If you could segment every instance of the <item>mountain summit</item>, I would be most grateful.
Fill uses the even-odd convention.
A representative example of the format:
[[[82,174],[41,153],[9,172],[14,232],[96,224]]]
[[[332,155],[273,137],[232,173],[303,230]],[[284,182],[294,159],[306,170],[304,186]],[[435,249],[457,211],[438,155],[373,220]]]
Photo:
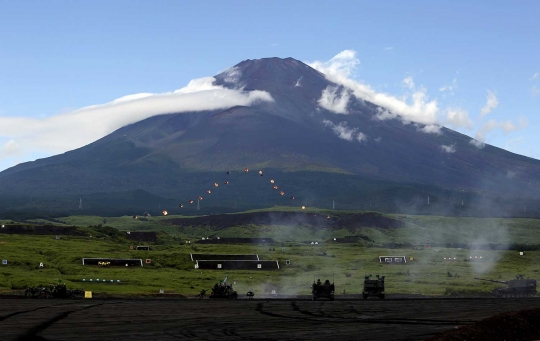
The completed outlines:
[[[397,118],[381,120],[379,107],[369,102],[355,98],[343,86],[331,82],[320,72],[293,58],[265,58],[254,60],[246,60],[215,76],[214,85],[245,91],[266,91],[274,100],[256,102],[249,106],[234,106],[226,109],[199,112],[163,113],[124,127],[86,146],[63,154],[18,165],[0,173],[0,191],[5,201],[0,208],[5,211],[29,208],[57,211],[77,208],[79,197],[87,198],[89,211],[123,213],[161,208],[160,200],[167,203],[185,202],[207,191],[215,181],[223,182],[226,172],[231,171],[231,185],[204,199],[204,210],[230,210],[273,205],[298,205],[288,199],[290,194],[313,205],[326,205],[333,200],[341,202],[341,208],[370,208],[403,212],[432,209],[418,204],[431,194],[430,205],[434,208],[438,202],[438,214],[445,206],[451,214],[467,199],[478,203],[477,207],[516,210],[512,204],[501,201],[503,196],[535,199],[540,185],[540,161],[518,155],[487,145],[482,150],[471,144],[471,138],[446,128],[435,134],[423,132],[421,125],[404,123]],[[265,180],[242,173],[244,168],[261,169],[278,181],[287,194],[280,197]],[[323,100],[346,111],[346,115],[324,109]]]

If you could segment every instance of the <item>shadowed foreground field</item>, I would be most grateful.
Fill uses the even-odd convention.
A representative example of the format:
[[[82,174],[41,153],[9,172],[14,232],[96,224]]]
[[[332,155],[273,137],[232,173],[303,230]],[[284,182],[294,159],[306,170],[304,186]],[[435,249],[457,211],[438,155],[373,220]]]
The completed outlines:
[[[540,307],[540,299],[425,299],[348,301],[254,300],[105,300],[86,300],[66,301],[52,300],[6,299],[0,301],[0,340],[129,340],[269,340],[423,340],[445,331],[473,324],[498,313]]]

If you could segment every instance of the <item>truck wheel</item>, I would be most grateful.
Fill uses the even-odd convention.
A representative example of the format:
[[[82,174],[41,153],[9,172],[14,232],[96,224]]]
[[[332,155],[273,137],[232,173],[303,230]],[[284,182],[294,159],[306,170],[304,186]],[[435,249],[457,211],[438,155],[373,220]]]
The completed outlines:
[[[380,300],[381,299],[385,299],[385,295],[384,294],[380,294],[382,295],[379,295]]]
[[[316,296],[312,296],[312,301],[316,301]]]
[[[365,301],[368,297],[368,295],[367,294],[363,294],[363,298]]]

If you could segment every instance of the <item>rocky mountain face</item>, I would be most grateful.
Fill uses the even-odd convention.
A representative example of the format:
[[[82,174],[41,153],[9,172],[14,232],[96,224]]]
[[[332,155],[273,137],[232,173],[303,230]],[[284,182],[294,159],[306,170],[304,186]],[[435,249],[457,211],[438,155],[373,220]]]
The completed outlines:
[[[514,154],[489,145],[480,149],[471,144],[471,138],[443,127],[440,134],[424,133],[421,125],[405,124],[399,119],[377,120],[380,107],[351,96],[347,106],[348,115],[337,114],[321,107],[318,102],[324,90],[331,86],[339,94],[347,90],[327,80],[324,75],[295,59],[266,58],[244,61],[216,77],[215,84],[246,91],[265,90],[275,101],[204,112],[164,113],[124,127],[86,146],[63,154],[18,165],[0,173],[0,211],[32,210],[45,211],[64,211],[77,210],[80,196],[87,204],[86,209],[95,213],[126,214],[168,207],[171,213],[187,212],[191,214],[240,210],[271,205],[312,205],[330,207],[333,200],[339,203],[337,208],[364,209],[414,213],[470,214],[481,211],[503,214],[533,213],[540,195],[540,161]],[[200,195],[205,197],[200,211],[186,203]],[[274,179],[280,190],[273,190],[269,179]],[[255,173],[260,169],[265,172],[262,178]],[[178,207],[179,202],[187,205],[183,211]],[[221,186],[212,188],[215,181]],[[244,168],[252,171],[244,174]]]

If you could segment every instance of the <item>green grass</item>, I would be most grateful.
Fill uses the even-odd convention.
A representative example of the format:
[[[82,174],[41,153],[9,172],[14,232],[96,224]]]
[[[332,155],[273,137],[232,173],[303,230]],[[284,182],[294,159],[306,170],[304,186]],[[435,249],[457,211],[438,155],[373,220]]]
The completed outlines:
[[[528,252],[522,257],[515,251],[479,251],[472,254],[484,256],[482,264],[465,261],[471,253],[467,250],[436,248],[422,250],[402,249],[390,250],[363,244],[323,244],[314,246],[291,242],[279,243],[273,246],[276,252],[268,252],[268,246],[234,245],[186,245],[183,239],[168,237],[152,247],[152,251],[130,251],[129,246],[134,244],[119,234],[107,235],[105,229],[85,229],[92,237],[80,237],[64,236],[59,241],[52,236],[0,235],[0,258],[9,260],[9,264],[0,268],[0,291],[21,290],[30,285],[47,284],[63,280],[70,287],[78,287],[95,292],[115,294],[157,293],[162,287],[167,292],[194,295],[202,288],[207,289],[226,275],[235,283],[234,288],[242,295],[250,289],[261,295],[274,285],[278,287],[278,292],[290,294],[308,294],[313,279],[335,278],[338,293],[361,293],[363,276],[367,274],[387,275],[387,292],[432,295],[441,295],[448,291],[466,293],[488,291],[497,286],[491,283],[475,281],[474,277],[479,276],[507,280],[522,272],[534,279],[540,269],[540,251]],[[255,253],[264,259],[278,259],[282,267],[281,271],[215,271],[195,269],[188,255],[192,253]],[[82,266],[82,257],[140,258],[152,258],[152,265],[137,268]],[[413,257],[417,260],[405,266],[379,264],[377,256],[389,254]],[[82,283],[82,278],[91,279],[121,280],[121,284],[99,283]],[[442,258],[452,256],[460,260],[449,262]],[[45,263],[45,269],[39,269],[39,262]],[[285,265],[285,259],[291,260],[291,266]],[[457,273],[460,277],[448,277],[449,271],[453,276]],[[381,231],[372,230],[374,236]]]

